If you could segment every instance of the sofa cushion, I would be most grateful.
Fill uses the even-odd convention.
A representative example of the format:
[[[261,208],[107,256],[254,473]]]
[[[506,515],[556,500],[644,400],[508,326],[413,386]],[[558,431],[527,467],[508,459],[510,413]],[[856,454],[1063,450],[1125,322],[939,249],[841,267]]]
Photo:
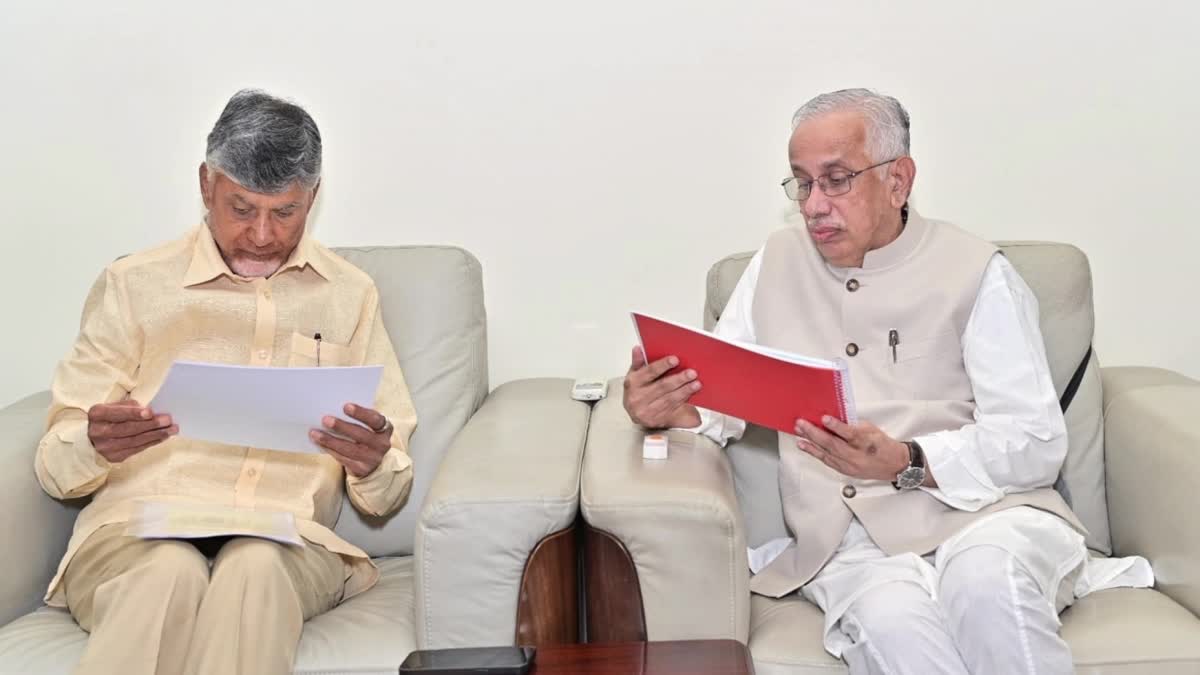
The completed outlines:
[[[375,560],[381,570],[381,580],[375,587],[305,624],[297,653],[295,672],[299,675],[394,675],[403,659],[415,648],[412,557]],[[43,606],[0,629],[0,675],[69,675],[82,656],[88,636],[81,630],[67,611]]]
[[[1034,292],[1039,302],[1040,322],[1052,378],[1060,396],[1091,345],[1094,328],[1094,314],[1090,266],[1084,253],[1072,245],[1044,242],[998,242],[1006,256]],[[1104,469],[1102,393],[1098,359],[1093,354],[1083,380],[1065,416],[1069,442],[1069,450],[1056,487],[1088,530],[1087,547],[1107,554],[1111,553]]]
[[[1076,246],[1047,242],[997,242],[1038,298],[1042,330],[1053,380],[1060,395],[1091,344],[1094,325],[1091,274],[1086,256]],[[1102,397],[1098,362],[1094,356],[1066,416],[1070,449],[1056,487],[1089,531],[1087,543],[1090,548],[1106,554],[1111,553],[1104,475]],[[733,290],[753,256],[753,251],[731,254],[714,264],[708,273],[704,320],[705,328],[711,330],[726,305]],[[750,544],[786,534],[774,522],[758,525],[751,520],[769,506],[764,500],[761,508],[745,507]],[[757,474],[761,471],[736,467],[738,475]],[[739,494],[754,494],[759,490],[749,490],[739,484]],[[730,452],[736,466],[744,453]]]
[[[780,492],[777,488],[779,464],[778,443],[777,433],[773,430],[755,425],[748,425],[741,441],[727,445],[727,452],[733,469],[735,490],[744,521],[745,540],[748,546],[756,548],[773,539],[789,536],[783,517],[783,510]]]
[[[752,596],[749,646],[757,675],[812,675],[848,672],[844,663],[825,652],[822,642],[824,616],[820,609],[795,593],[780,599],[773,599],[757,595]]]
[[[464,249],[442,246],[342,247],[333,250],[371,276],[379,290],[382,315],[414,402],[419,421],[409,447],[414,464],[414,484],[407,502],[399,512],[386,519],[361,515],[346,501],[335,529],[339,535],[374,556],[412,555],[415,525],[433,474],[452,439],[476,410],[488,392],[486,326],[481,267],[478,261]]]
[[[294,672],[298,675],[370,674],[395,675],[400,664],[415,647],[413,557],[376,559],[382,573],[379,583],[368,591],[305,623],[298,650]]]
[[[88,637],[87,633],[81,630],[67,611],[44,606],[0,628],[0,675],[66,675],[72,672],[82,655]]]
[[[1169,675],[1200,672],[1200,620],[1165,595],[1150,589],[1114,589],[1096,593],[1083,598],[1063,613],[1061,634],[1071,647],[1077,671],[1080,675],[1142,675],[1146,673]],[[778,600],[757,596],[752,599],[749,645],[758,675],[803,675],[847,672],[843,663],[832,658],[822,647],[823,615],[817,607],[794,594]]]
[[[1095,593],[1079,600],[1062,614],[1063,625],[1061,634],[1071,647],[1079,675],[1136,675],[1152,672],[1158,675],[1169,675],[1200,672],[1200,619],[1163,593],[1149,589],[1118,588]]]

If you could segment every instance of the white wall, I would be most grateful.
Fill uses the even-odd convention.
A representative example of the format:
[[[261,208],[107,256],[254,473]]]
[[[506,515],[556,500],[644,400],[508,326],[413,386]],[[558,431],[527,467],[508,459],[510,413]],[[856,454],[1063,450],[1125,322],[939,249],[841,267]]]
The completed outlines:
[[[681,0],[336,3],[314,2],[101,3],[8,1],[0,15],[0,292],[3,321],[0,405],[46,386],[55,363],[71,344],[85,292],[106,261],[178,234],[201,217],[195,177],[206,134],[226,99],[237,87],[258,86],[297,99],[315,115],[326,141],[326,177],[314,231],[327,244],[454,243],[472,250],[485,264],[493,384],[524,376],[622,373],[632,338],[626,310],[636,308],[699,323],[705,272],[711,263],[728,252],[755,248],[789,213],[780,189],[791,111],[815,92],[866,85],[897,95],[913,113],[918,201],[925,214],[951,219],[987,237],[1073,241],[1090,255],[1096,279],[1097,346],[1106,364],[1158,364],[1200,377],[1195,262],[1200,237],[1193,210],[1200,167],[1197,8],[1193,3],[970,3],[948,0],[910,3]],[[597,265],[600,278],[580,274]]]

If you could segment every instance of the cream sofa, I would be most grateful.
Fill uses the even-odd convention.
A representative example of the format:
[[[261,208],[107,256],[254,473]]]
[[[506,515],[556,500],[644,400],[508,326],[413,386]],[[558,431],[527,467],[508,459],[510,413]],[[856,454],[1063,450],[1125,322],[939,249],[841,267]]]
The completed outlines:
[[[593,412],[584,459],[581,511],[589,526],[586,549],[587,631],[592,640],[733,638],[748,644],[759,675],[845,672],[845,665],[826,654],[821,646],[822,616],[818,608],[794,595],[779,601],[749,594],[746,548],[786,534],[776,485],[778,457],[774,432],[751,426],[743,440],[725,449],[687,432],[670,432],[670,458],[661,462],[640,459],[642,432],[631,423],[617,395],[601,402]],[[1058,487],[1091,532],[1087,543],[1097,554],[1142,555],[1151,561],[1159,582],[1154,590],[1114,589],[1083,598],[1062,615],[1062,634],[1071,646],[1080,674],[1199,673],[1200,664],[1200,528],[1190,518],[1200,507],[1200,382],[1169,371],[1149,368],[1101,368],[1093,353],[1067,412],[1070,448]],[[1087,258],[1075,247],[1056,243],[1008,242],[1002,248],[1038,296],[1043,330],[1054,381],[1061,394],[1089,351],[1094,322],[1091,279]],[[718,261],[708,275],[705,327],[712,328],[752,254],[743,252]],[[1169,330],[1171,317],[1163,317],[1160,325],[1145,328]],[[610,389],[621,392],[619,380]]]
[[[570,380],[550,379],[515,381],[488,392],[486,322],[480,264],[468,252],[450,247],[340,248],[339,253],[372,275],[379,289],[386,323],[421,419],[411,442],[416,478],[408,503],[388,519],[365,518],[346,502],[335,531],[373,556],[383,572],[379,585],[305,625],[296,660],[296,673],[393,673],[414,648],[511,644],[521,642],[567,642],[575,640],[575,570],[572,526],[577,512],[579,472],[590,407],[570,399]],[[42,606],[42,596],[68,540],[80,504],[59,503],[42,493],[33,474],[33,453],[43,428],[48,396],[43,391],[0,411],[0,539],[5,552],[0,584],[0,674],[69,674],[82,652],[88,637],[65,611]],[[549,555],[530,557],[535,548]]]

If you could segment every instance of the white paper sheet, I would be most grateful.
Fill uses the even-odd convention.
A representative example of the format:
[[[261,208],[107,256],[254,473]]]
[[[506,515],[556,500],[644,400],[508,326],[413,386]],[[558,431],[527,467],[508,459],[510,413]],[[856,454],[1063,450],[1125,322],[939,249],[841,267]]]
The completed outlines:
[[[171,367],[162,386],[149,405],[157,413],[170,414],[182,437],[266,449],[313,453],[322,451],[308,436],[310,429],[321,428],[322,416],[331,415],[359,424],[344,415],[343,407],[347,402],[372,407],[382,372],[382,366],[299,368],[273,368],[177,361]]]
[[[184,502],[140,501],[136,506],[134,513],[126,528],[126,534],[146,539],[190,539],[232,535],[256,537],[299,546],[304,544],[298,532],[293,514],[289,512],[259,511],[232,508],[211,504],[196,504]]]

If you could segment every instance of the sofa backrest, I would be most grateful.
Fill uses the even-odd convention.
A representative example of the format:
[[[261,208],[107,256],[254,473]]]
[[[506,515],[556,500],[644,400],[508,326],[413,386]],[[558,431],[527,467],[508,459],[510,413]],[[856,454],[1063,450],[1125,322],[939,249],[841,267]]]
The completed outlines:
[[[463,249],[445,246],[339,247],[333,250],[371,276],[379,291],[383,319],[411,393],[419,421],[409,448],[414,464],[414,484],[405,506],[387,519],[363,516],[346,500],[334,531],[374,557],[412,554],[415,524],[433,475],[452,439],[481,404],[488,392],[486,323],[481,266],[475,257]]]
[[[1070,244],[1047,242],[996,242],[1038,298],[1041,324],[1052,378],[1060,396],[1089,348],[1095,326],[1090,267],[1084,253]],[[1111,552],[1104,477],[1102,399],[1098,360],[1093,356],[1066,416],[1070,447],[1057,487],[1089,531],[1088,547],[1104,553]],[[741,442],[729,446],[738,492],[747,527],[747,542],[753,546],[786,534],[776,483],[778,458],[774,432],[751,427]],[[703,326],[710,331],[715,325],[735,286],[753,255],[753,251],[729,255],[713,265],[708,274]]]

